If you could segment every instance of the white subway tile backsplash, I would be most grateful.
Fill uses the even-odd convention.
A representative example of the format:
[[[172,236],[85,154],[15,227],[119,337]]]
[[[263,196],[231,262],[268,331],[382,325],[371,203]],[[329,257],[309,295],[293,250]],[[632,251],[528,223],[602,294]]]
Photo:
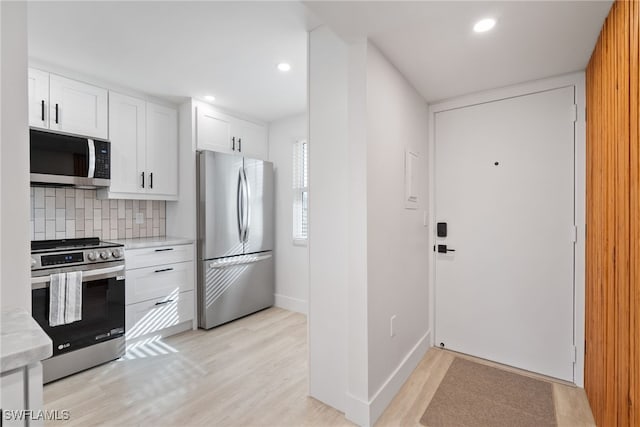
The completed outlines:
[[[65,200],[65,189],[61,188],[57,188],[56,191],[55,200],[56,208],[65,208],[66,203]]]
[[[45,208],[45,193],[44,188],[40,187],[34,187],[34,206],[36,209],[39,208]]]
[[[74,197],[76,205],[75,207],[78,208],[84,208],[84,190],[78,189],[76,189],[75,192],[75,197]]]
[[[55,197],[45,197],[45,215],[46,219],[50,220],[55,219],[56,212],[55,211]]]
[[[114,200],[96,200],[96,190],[90,190],[67,188],[54,188],[33,186],[30,191],[31,196],[30,233],[32,240],[37,240],[82,237],[98,237],[104,239],[129,238],[166,235],[166,203],[162,201]],[[136,213],[142,213],[143,224],[135,224]]]
[[[55,232],[56,225],[56,221],[54,220],[46,220],[45,227],[45,238],[48,239],[55,239],[56,231]]]

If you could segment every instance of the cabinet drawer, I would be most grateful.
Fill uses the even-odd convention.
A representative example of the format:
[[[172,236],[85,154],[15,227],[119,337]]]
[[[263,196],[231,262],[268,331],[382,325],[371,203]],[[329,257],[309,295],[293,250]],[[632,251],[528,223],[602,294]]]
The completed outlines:
[[[160,298],[135,304],[130,304],[126,306],[125,315],[125,330],[127,339],[134,339],[146,335],[158,332],[162,330],[193,319],[194,315],[194,301],[193,290],[181,293],[175,292]]]
[[[168,295],[173,292],[182,292],[194,289],[194,261],[186,262],[129,270],[126,271],[126,304],[136,303]]]
[[[149,248],[125,250],[125,261],[127,270],[146,267],[159,266],[175,263],[190,261],[194,260],[193,244],[185,245],[166,246]]]

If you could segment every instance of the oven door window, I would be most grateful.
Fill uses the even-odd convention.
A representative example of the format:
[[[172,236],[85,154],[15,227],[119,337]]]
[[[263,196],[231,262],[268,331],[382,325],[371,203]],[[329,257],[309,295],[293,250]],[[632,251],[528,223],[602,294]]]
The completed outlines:
[[[70,324],[53,327],[49,326],[49,288],[37,289],[32,291],[32,314],[34,318],[51,338],[54,344],[53,355],[61,354],[124,335],[124,318],[125,295],[124,280],[118,280],[112,278],[83,282],[82,309],[82,320]]]
[[[87,177],[89,170],[89,149],[87,141],[80,138],[54,134],[31,130],[30,135],[30,173],[83,177]]]

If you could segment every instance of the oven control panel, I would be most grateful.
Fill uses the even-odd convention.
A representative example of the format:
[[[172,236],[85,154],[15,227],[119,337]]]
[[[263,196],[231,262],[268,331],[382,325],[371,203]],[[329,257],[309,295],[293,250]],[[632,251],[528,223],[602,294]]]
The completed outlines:
[[[31,271],[45,269],[80,266],[95,263],[116,262],[123,262],[124,252],[121,246],[103,246],[78,250],[58,251],[31,253]]]
[[[43,267],[56,265],[67,264],[80,263],[84,261],[84,252],[74,252],[72,253],[68,253],[47,255],[43,255],[40,257],[41,261],[41,264]]]

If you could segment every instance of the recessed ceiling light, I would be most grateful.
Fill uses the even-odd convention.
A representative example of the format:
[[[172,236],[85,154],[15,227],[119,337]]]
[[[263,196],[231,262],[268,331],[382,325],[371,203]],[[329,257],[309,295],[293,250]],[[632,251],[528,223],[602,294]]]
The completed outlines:
[[[208,95],[204,97],[206,101],[212,102],[215,101],[215,97],[211,95]]]
[[[479,21],[473,27],[474,31],[479,33],[486,32],[490,30],[494,27],[496,23],[495,19],[490,18],[486,18]]]
[[[290,71],[291,67],[292,66],[288,63],[286,63],[282,62],[284,63],[279,63],[277,66],[278,70],[285,72]]]

